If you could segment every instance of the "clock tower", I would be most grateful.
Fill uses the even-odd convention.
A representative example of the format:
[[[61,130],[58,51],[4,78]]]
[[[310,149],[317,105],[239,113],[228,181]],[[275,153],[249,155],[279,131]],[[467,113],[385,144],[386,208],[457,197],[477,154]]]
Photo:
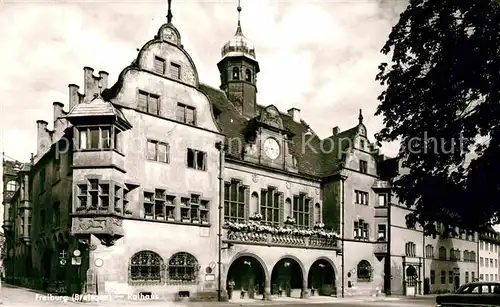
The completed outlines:
[[[238,20],[237,29],[233,37],[222,47],[221,52],[222,60],[217,64],[220,74],[221,84],[220,88],[224,91],[229,99],[244,116],[248,118],[254,117],[257,113],[256,96],[257,92],[256,81],[256,76],[260,69],[256,58],[254,44],[243,35],[240,18],[241,7],[239,3],[237,10],[238,10]]]

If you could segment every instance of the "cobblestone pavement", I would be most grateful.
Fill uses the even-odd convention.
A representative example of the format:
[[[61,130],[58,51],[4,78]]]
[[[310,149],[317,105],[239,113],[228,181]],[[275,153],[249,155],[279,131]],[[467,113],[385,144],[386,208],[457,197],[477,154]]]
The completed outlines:
[[[100,297],[105,300],[98,302],[80,302],[75,300],[75,298],[49,295],[38,291],[6,285],[2,285],[2,301],[4,307],[17,306],[35,307],[42,306],[88,306],[96,307],[129,306],[152,306],[175,307],[215,307],[268,306],[285,305],[291,307],[314,305],[343,307],[364,306],[372,306],[397,307],[401,306],[410,307],[428,307],[436,305],[433,297],[424,297],[419,299],[390,297],[384,298],[367,297],[363,298],[345,298],[315,297],[305,300],[289,298],[276,298],[272,301],[246,300],[240,300],[232,302],[218,303],[220,302],[202,302],[198,303],[184,302],[151,301],[147,300],[138,301],[124,297],[120,299],[110,299],[106,297]]]

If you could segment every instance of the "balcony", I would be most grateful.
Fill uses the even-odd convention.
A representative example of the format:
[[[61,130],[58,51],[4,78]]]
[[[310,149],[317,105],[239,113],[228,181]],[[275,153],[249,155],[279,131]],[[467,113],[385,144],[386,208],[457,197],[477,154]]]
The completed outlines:
[[[329,232],[319,229],[313,230],[288,227],[283,228],[279,227],[275,228],[268,226],[264,226],[251,222],[241,224],[229,223],[229,226],[226,224],[223,234],[223,239],[226,243],[260,245],[282,247],[290,247],[311,249],[340,250],[338,237],[333,232]]]

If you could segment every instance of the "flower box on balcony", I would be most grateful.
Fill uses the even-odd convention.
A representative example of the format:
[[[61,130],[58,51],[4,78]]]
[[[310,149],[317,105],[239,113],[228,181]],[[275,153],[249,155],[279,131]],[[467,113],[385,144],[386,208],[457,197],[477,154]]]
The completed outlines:
[[[191,222],[194,224],[199,224],[200,222],[201,221],[197,219],[193,219]]]
[[[153,215],[145,215],[145,218],[151,220],[154,218]]]
[[[164,216],[157,216],[156,219],[159,220],[163,220],[164,222],[165,218]]]
[[[201,223],[204,224],[209,224],[209,221],[207,220],[202,220]]]
[[[173,217],[169,217],[168,216],[167,221],[175,221],[175,218]]]
[[[192,221],[188,218],[183,217],[182,220],[183,223],[189,223]]]

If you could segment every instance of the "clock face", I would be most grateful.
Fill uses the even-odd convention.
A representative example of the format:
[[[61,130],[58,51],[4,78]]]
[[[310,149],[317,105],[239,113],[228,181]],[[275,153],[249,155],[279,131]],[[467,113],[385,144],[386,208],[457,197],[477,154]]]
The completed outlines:
[[[277,141],[273,138],[269,138],[265,140],[264,145],[264,151],[267,156],[271,159],[273,160],[279,157],[280,151],[280,147]]]

